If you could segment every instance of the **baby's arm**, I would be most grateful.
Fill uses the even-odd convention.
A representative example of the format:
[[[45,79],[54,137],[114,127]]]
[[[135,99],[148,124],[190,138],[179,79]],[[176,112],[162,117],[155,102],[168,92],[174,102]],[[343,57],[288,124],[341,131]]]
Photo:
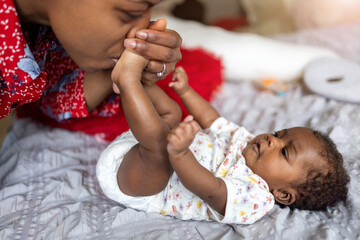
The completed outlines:
[[[223,180],[214,176],[214,174],[209,171],[200,164],[189,149],[189,147],[195,135],[199,130],[199,125],[194,121],[192,116],[188,116],[179,126],[171,131],[167,138],[169,142],[167,146],[170,162],[174,170],[177,174],[182,184],[190,191],[198,196],[208,204],[214,210],[223,215],[225,214],[227,195],[227,190],[226,185]]]
[[[194,116],[194,118],[200,125],[204,129],[209,128],[214,121],[220,116],[216,109],[208,102],[203,98],[193,89],[188,85],[188,78],[186,73],[182,67],[177,67],[173,74],[173,82],[170,83],[169,86],[172,87],[179,96],[189,113]]]

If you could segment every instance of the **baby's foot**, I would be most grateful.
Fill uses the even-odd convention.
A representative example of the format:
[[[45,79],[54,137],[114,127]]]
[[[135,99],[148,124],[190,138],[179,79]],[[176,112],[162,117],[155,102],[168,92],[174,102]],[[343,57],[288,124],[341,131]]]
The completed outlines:
[[[116,64],[112,72],[111,77],[113,82],[118,86],[124,82],[136,81],[140,81],[142,76],[143,71],[146,67],[149,61],[149,60],[140,55],[139,55],[135,53],[130,50],[125,49],[120,58]]]

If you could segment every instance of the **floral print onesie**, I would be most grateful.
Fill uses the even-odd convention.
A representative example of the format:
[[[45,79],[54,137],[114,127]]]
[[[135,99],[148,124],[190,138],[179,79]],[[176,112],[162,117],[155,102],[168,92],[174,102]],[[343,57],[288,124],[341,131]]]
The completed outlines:
[[[125,206],[149,212],[156,212],[184,220],[205,220],[209,221],[213,220],[225,223],[250,224],[255,222],[271,210],[274,205],[274,197],[269,191],[267,183],[259,176],[253,173],[245,164],[245,160],[242,155],[242,151],[253,136],[245,129],[221,117],[212,124],[210,128],[198,133],[189,147],[199,163],[225,182],[227,189],[227,202],[225,215],[223,216],[212,209],[201,199],[188,190],[183,186],[174,172],[164,190],[156,195],[147,197],[134,197],[128,196],[122,193],[117,185],[116,176],[117,171],[126,152],[137,142],[130,131],[115,140],[101,155],[97,167],[97,177],[104,193],[108,197],[125,205]]]

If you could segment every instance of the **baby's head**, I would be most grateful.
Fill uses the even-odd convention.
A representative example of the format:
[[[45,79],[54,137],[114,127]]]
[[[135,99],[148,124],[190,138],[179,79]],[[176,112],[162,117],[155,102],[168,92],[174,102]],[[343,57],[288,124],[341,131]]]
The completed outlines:
[[[328,206],[332,206],[339,201],[346,200],[348,190],[347,185],[349,181],[349,177],[343,166],[343,160],[335,145],[329,137],[317,131],[301,127],[296,127],[279,131],[272,134],[261,134],[252,139],[243,151],[247,166],[256,174],[263,178],[267,183],[278,204],[300,209],[313,210],[323,210]]]

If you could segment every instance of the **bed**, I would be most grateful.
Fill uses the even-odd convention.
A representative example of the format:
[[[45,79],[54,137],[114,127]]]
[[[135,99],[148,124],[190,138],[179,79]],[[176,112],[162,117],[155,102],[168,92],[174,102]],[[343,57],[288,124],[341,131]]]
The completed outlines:
[[[228,80],[211,102],[222,115],[256,133],[267,132],[298,125],[314,128],[328,133],[333,139],[344,156],[345,166],[350,174],[349,199],[348,203],[341,203],[323,212],[294,211],[276,206],[268,215],[251,225],[227,225],[211,222],[181,221],[158,214],[141,212],[126,208],[106,198],[102,193],[96,179],[95,169],[98,156],[108,143],[81,133],[46,127],[24,119],[15,121],[3,144],[0,155],[0,239],[7,239],[360,239],[360,233],[360,138],[360,108],[358,104],[342,102],[319,96],[309,91],[300,81],[283,96],[261,91],[250,81],[232,81]],[[360,22],[344,26],[304,31],[276,37],[279,41],[310,44],[329,48],[340,56],[360,65]]]

